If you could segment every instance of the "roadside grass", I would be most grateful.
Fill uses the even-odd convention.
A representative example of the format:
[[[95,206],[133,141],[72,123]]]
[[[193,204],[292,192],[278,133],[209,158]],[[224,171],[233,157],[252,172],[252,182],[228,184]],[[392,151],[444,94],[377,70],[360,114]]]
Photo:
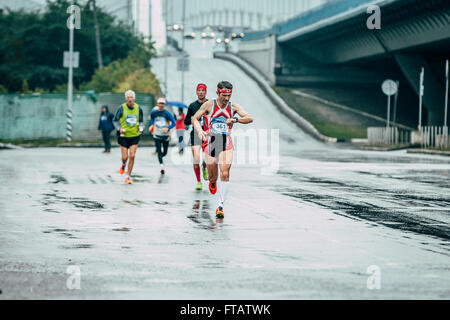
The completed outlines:
[[[302,105],[302,104],[298,95],[293,94],[289,88],[279,87],[272,87],[275,91],[291,108],[308,121],[322,134],[326,136],[345,140],[354,138],[363,139],[367,138],[367,127],[363,126],[354,126],[334,123],[328,118],[323,116],[318,110],[308,106]]]

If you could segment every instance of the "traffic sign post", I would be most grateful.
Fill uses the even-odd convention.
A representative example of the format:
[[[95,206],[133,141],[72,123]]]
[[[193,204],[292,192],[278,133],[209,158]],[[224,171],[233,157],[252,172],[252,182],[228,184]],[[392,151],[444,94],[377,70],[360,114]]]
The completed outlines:
[[[419,126],[418,124],[419,130],[421,130],[422,124],[422,109],[424,90],[424,84],[423,86],[424,80],[424,69],[423,66],[420,75],[420,86],[419,91],[420,89],[419,98]]]
[[[188,72],[190,67],[189,60],[187,57],[179,57],[177,61],[177,70],[183,72]]]
[[[398,90],[398,88],[397,83],[392,80],[388,79],[389,80],[385,80],[382,85],[382,90],[385,95],[387,95],[388,99],[387,106],[387,128],[389,128],[390,120],[390,103],[391,99],[390,98],[391,96],[396,94]]]
[[[64,51],[63,60],[63,67],[66,68],[70,68],[70,51]],[[72,59],[72,68],[78,68],[79,66],[79,52],[73,52]]]

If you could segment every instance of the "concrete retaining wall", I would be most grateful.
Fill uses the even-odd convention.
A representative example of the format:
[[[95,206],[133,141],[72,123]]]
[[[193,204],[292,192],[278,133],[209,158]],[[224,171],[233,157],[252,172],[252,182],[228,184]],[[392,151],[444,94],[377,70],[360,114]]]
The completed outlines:
[[[275,76],[274,72],[275,68],[276,41],[276,37],[273,35],[265,38],[261,40],[249,41],[243,41],[239,43],[238,55],[248,63],[250,64],[264,75],[264,76],[271,84],[275,84]]]
[[[37,139],[42,138],[65,139],[66,135],[66,120],[67,104],[66,95],[62,94],[43,94],[37,95],[27,94],[23,95],[13,94],[2,94],[0,97],[0,139],[4,140],[23,139]],[[80,94],[75,94],[73,98],[73,127],[72,138],[75,140],[86,140],[100,137],[97,129],[101,106],[105,104],[109,105],[110,111],[115,112],[120,104],[125,101],[123,94],[98,94],[94,95]],[[146,95],[138,94],[136,101],[143,108],[145,121],[146,125],[150,109],[154,106],[154,99],[153,95]]]

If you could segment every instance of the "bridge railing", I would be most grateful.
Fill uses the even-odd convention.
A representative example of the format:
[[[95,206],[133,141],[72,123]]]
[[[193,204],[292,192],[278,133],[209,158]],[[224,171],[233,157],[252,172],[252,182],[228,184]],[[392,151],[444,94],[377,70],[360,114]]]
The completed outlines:
[[[388,145],[405,144],[409,144],[411,141],[411,134],[410,130],[400,129],[397,127],[368,127],[368,141],[369,145]]]
[[[415,138],[416,142],[420,143],[421,147],[423,148],[450,149],[449,128],[444,126],[424,126],[419,128],[418,135],[416,139]]]

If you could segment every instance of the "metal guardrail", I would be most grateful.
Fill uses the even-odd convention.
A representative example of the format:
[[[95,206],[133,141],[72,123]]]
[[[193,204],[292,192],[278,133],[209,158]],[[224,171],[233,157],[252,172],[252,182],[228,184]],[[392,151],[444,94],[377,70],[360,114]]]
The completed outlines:
[[[420,142],[422,148],[450,149],[449,128],[444,126],[425,126],[419,128],[419,134],[418,138]]]
[[[399,127],[368,127],[368,141],[369,145],[393,145],[400,144],[411,143],[411,131],[397,128]]]
[[[449,128],[444,126],[423,126],[417,131],[411,131],[402,129],[395,127],[368,127],[368,141],[369,145],[392,145],[409,143],[415,145],[419,145],[424,149],[438,149],[443,150],[450,149]]]

